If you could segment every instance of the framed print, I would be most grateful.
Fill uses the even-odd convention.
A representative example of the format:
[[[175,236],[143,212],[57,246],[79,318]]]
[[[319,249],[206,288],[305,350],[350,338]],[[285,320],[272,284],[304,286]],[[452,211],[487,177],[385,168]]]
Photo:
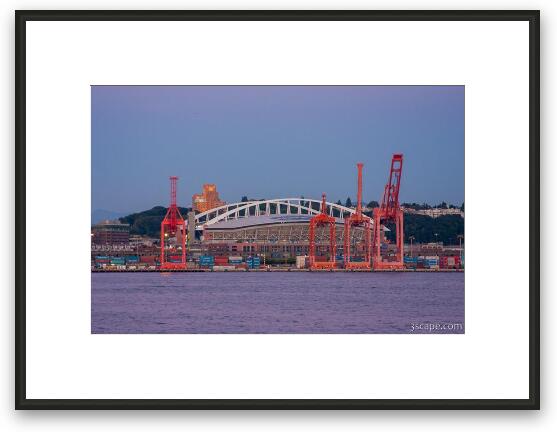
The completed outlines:
[[[16,409],[539,409],[539,11],[16,11],[16,341]],[[529,209],[516,218],[501,210],[519,196],[528,197]]]

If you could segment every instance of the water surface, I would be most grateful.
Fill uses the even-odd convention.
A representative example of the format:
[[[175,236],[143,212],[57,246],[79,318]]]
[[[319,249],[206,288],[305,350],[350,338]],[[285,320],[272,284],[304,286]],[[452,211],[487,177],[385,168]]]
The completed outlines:
[[[382,333],[464,333],[464,273],[370,273],[288,272],[211,272],[207,273],[92,273],[92,333]]]

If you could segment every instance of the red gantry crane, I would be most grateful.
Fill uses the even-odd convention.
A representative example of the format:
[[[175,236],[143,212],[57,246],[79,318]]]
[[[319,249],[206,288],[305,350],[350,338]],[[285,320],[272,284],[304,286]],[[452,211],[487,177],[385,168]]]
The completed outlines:
[[[399,204],[399,194],[403,161],[403,154],[394,154],[392,158],[388,183],[386,184],[382,201],[380,207],[374,209],[374,226],[373,249],[373,270],[394,269],[403,269],[404,239],[403,213]],[[396,245],[397,249],[394,260],[389,257],[383,257],[381,251],[381,223],[388,221],[394,222],[396,226]]]
[[[160,242],[161,250],[160,269],[181,270],[186,268],[186,223],[181,214],[177,206],[176,199],[176,193],[178,176],[170,176],[171,192],[171,199],[170,206],[161,224],[161,240]],[[171,245],[170,239],[175,237],[176,243]]]
[[[345,219],[344,230],[344,247],[343,251],[344,257],[344,265],[345,269],[371,269],[371,218],[362,214],[362,173],[363,163],[357,163],[358,173],[358,182],[357,203],[356,212]],[[352,227],[363,227],[363,242],[354,245],[354,252],[351,248],[351,233]]]
[[[336,219],[332,216],[327,215],[326,210],[326,195],[322,194],[321,212],[317,215],[313,216],[310,220],[309,233],[309,265],[310,269],[332,269],[336,267]],[[319,227],[325,227],[329,225],[329,260],[319,261],[317,259],[316,251],[319,247],[315,242],[315,230]]]

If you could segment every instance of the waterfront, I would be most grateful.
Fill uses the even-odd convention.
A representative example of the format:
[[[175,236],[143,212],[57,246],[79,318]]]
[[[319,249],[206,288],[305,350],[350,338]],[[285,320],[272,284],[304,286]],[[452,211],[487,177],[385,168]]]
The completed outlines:
[[[464,273],[394,273],[265,272],[204,273],[92,273],[91,332],[96,333],[329,333],[464,333]],[[425,330],[416,326],[427,323],[447,325],[452,329]]]

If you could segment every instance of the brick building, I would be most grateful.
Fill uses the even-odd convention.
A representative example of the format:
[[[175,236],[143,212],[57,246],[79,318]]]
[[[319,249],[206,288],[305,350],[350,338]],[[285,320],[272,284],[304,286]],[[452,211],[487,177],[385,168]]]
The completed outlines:
[[[211,209],[222,206],[226,204],[225,202],[220,200],[215,184],[203,184],[203,192],[200,194],[194,194],[192,198],[193,206],[194,210],[199,213],[204,212]]]

